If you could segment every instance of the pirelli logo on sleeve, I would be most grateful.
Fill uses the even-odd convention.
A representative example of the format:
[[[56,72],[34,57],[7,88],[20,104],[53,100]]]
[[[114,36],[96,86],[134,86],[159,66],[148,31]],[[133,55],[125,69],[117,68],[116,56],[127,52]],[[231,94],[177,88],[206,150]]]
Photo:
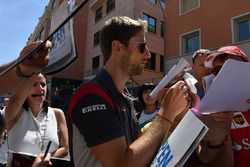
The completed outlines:
[[[96,104],[98,105],[93,105],[82,108],[82,113],[84,114],[89,113],[95,111],[97,111],[106,110],[107,108],[105,104]]]

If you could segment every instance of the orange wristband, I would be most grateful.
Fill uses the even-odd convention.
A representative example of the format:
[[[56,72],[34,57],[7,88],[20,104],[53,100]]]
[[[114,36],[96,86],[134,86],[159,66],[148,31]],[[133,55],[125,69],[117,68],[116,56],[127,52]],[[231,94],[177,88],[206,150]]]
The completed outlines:
[[[173,124],[173,122],[168,118],[162,114],[158,112],[157,111],[157,115],[163,119],[167,122],[171,124]]]

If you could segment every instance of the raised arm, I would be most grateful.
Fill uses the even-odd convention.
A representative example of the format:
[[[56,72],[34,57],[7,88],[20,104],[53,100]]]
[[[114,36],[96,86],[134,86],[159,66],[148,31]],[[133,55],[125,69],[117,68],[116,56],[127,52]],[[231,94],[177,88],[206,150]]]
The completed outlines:
[[[44,47],[41,48],[28,59],[10,71],[4,76],[0,77],[0,81],[1,85],[0,90],[0,94],[6,94],[11,92],[18,87],[33,74],[39,72],[44,67],[48,64],[49,58],[49,50],[52,45],[48,40]],[[37,43],[32,43],[26,46],[21,52],[19,58],[23,57],[33,49],[38,46],[41,42],[35,42]],[[13,62],[0,66],[0,72],[2,72],[15,62],[14,60]]]
[[[20,117],[23,111],[22,108],[23,104],[27,97],[32,87],[36,77],[35,75],[33,76],[32,76],[28,79],[24,81],[22,85],[16,90],[10,98],[9,101],[8,105],[7,105],[5,110],[6,118],[6,124],[7,130],[9,130],[13,127]]]
[[[58,128],[59,143],[59,147],[52,155],[53,157],[57,157],[62,158],[68,155],[69,148],[68,143],[68,131],[66,123],[66,120],[64,114],[62,110],[57,108],[53,108],[56,115]]]
[[[173,121],[176,116],[186,108],[187,104],[186,96],[188,96],[186,92],[187,88],[184,84],[184,82],[180,81],[174,85],[167,91],[162,100],[161,107],[159,112],[161,116],[157,115],[153,121],[152,124],[145,134],[144,134],[130,145],[127,144],[124,136],[120,137],[104,143],[91,147],[91,151],[95,156],[99,160],[103,166],[116,167],[116,166],[127,167],[133,166],[138,167],[142,166],[143,167],[149,165],[153,159],[162,143],[166,134],[171,126],[171,121]],[[170,120],[168,121],[166,120],[166,116]]]

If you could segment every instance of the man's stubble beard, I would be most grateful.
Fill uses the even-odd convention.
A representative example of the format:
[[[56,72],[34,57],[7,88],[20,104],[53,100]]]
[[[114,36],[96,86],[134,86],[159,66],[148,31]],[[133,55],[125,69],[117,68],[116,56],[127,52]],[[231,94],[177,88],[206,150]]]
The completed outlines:
[[[135,65],[137,64],[127,64],[127,71],[129,76],[139,75],[143,73],[144,68],[140,66],[140,64]]]
[[[128,74],[131,77],[135,75],[139,75],[143,73],[144,68],[145,67],[141,66],[141,64],[131,64],[130,62],[131,58],[130,57],[132,56],[130,52],[129,52],[122,62],[123,62],[122,66],[123,72]]]

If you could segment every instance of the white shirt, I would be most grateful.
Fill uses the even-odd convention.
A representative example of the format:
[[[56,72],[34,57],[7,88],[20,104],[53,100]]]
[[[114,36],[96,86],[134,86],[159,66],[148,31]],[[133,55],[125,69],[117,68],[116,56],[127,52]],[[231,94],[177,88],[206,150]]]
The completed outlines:
[[[58,149],[59,145],[59,141],[57,132],[58,130],[56,117],[54,111],[50,106],[48,109],[48,113],[44,112],[40,112],[36,118],[35,118],[30,110],[26,111],[25,109],[21,116],[17,122],[11,129],[8,133],[8,138],[9,150],[12,151],[22,153],[27,153],[35,155],[45,151],[46,148],[49,141],[52,141],[49,151],[50,153]]]

